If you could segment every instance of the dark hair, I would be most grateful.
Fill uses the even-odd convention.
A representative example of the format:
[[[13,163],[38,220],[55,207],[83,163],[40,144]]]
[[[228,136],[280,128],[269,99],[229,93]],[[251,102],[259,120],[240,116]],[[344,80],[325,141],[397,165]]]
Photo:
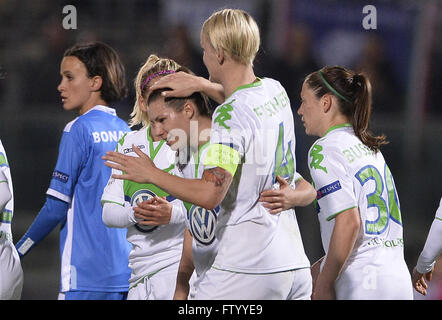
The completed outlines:
[[[193,94],[187,97],[167,97],[163,100],[167,103],[167,105],[173,108],[178,112],[182,110],[187,99],[188,100],[192,100],[198,108],[199,115],[211,118],[212,114],[208,97],[204,93],[198,92],[194,92]],[[149,95],[147,102],[148,105],[153,101],[157,100],[161,95],[162,91],[170,91],[170,88],[163,88],[152,91]],[[193,74],[187,67],[181,67],[175,71],[178,72],[182,71],[188,73]]]
[[[317,98],[321,98],[325,94],[332,94],[337,98],[341,113],[349,118],[354,130],[355,134],[362,142],[365,145],[375,152],[378,152],[381,146],[388,143],[385,135],[375,136],[369,131],[369,124],[372,107],[372,93],[371,84],[367,76],[362,73],[357,73],[351,70],[338,66],[331,67],[327,66],[307,76],[305,81],[309,88],[313,90]],[[332,87],[330,89],[327,84]]]
[[[125,68],[116,51],[107,44],[100,42],[90,42],[92,43],[77,44],[65,51],[64,57],[72,56],[76,57],[85,65],[89,78],[96,76],[100,76],[102,79],[102,85],[100,91],[102,99],[108,103],[121,100],[127,96],[128,92],[125,75]]]

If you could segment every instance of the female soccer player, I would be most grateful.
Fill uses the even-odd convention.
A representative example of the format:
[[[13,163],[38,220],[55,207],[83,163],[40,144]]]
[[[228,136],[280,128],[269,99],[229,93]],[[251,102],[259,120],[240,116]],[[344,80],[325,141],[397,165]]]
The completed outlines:
[[[13,188],[11,174],[6,152],[0,139],[0,300],[20,300],[23,284],[23,271],[21,265],[19,256],[13,244],[11,225],[13,217],[14,202],[13,195]]]
[[[204,171],[204,162],[209,145],[212,109],[210,109],[207,97],[199,92],[194,93],[187,97],[179,98],[165,98],[160,94],[165,91],[159,88],[150,94],[148,100],[148,112],[152,125],[173,149],[177,151],[179,155],[174,175],[189,179],[200,179]],[[215,231],[219,208],[209,210],[184,201],[183,206],[187,212],[186,229],[184,236],[183,251],[176,281],[176,287],[174,299],[184,299],[191,298],[198,290],[198,284],[212,264],[217,251],[218,242],[215,236]],[[151,214],[158,211],[155,207],[139,205],[147,210],[138,209],[148,220]],[[192,290],[190,290],[190,280],[194,270],[196,275]],[[186,72],[181,73],[188,75],[193,74]]]
[[[309,299],[311,292],[310,264],[305,254],[295,215],[293,210],[284,211],[277,215],[271,215],[259,201],[260,192],[276,184],[278,175],[292,183],[296,167],[293,154],[295,141],[293,119],[287,94],[281,85],[275,80],[257,78],[254,73],[252,63],[259,48],[259,31],[255,21],[249,14],[241,10],[224,9],[215,13],[204,23],[201,35],[201,44],[204,51],[203,60],[209,72],[211,81],[222,85],[226,99],[215,111],[212,117],[209,145],[204,163],[205,169],[201,179],[181,179],[162,173],[154,167],[147,157],[131,158],[110,152],[103,159],[118,163],[105,162],[108,166],[125,171],[124,175],[114,175],[115,178],[154,183],[180,199],[208,209],[220,207],[215,235],[218,240],[218,252],[212,266],[205,274],[198,287],[196,299]]]
[[[442,241],[441,237],[442,233],[442,197],[440,203],[435,215],[435,218],[432,224],[423,249],[419,257],[415,268],[413,269],[412,280],[413,285],[416,291],[423,295],[427,294],[428,285],[426,281],[431,281],[435,263],[442,252]]]
[[[129,256],[129,265],[132,270],[128,300],[164,300],[173,298],[175,283],[182,249],[185,217],[180,200],[175,200],[162,190],[152,184],[142,184],[110,178],[102,196],[103,210],[103,221],[108,227],[127,228],[127,239],[132,245],[132,250]],[[147,116],[147,97],[151,81],[166,74],[173,72],[182,68],[175,61],[151,55],[139,71],[135,81],[135,86],[137,99],[132,113],[131,126],[142,124],[143,129],[126,134],[117,146],[116,152],[132,156],[136,155],[132,148],[133,143],[155,163],[156,167],[170,173],[174,171],[175,153],[161,138],[161,131],[157,130],[155,125],[150,126],[148,122],[154,122]],[[147,201],[148,204],[165,210],[156,210],[158,214],[147,219],[141,219],[134,210],[138,202]],[[112,173],[122,173],[114,169]]]
[[[58,160],[50,183],[45,204],[29,229],[16,246],[20,255],[24,255],[59,224],[61,224],[60,244],[61,262],[61,282],[59,299],[86,300],[126,299],[130,270],[128,260],[130,246],[126,239],[126,230],[109,228],[103,224],[100,198],[112,171],[102,164],[101,156],[108,150],[114,150],[119,139],[130,130],[126,123],[117,116],[115,109],[109,107],[108,103],[123,99],[127,92],[124,67],[117,53],[110,47],[102,42],[71,46],[64,54],[60,67],[61,81],[58,87],[64,109],[77,112],[79,116],[65,126],[59,148]]]
[[[307,134],[320,137],[309,150],[309,165],[312,178],[317,191],[317,208],[325,257],[311,268],[315,275],[320,264],[320,272],[315,281],[313,292],[313,299],[412,299],[412,289],[410,275],[404,260],[403,231],[399,201],[392,175],[379,149],[386,143],[385,136],[373,136],[368,129],[371,112],[371,84],[366,76],[341,67],[326,67],[307,76],[302,86],[301,97],[302,103],[298,111]]]

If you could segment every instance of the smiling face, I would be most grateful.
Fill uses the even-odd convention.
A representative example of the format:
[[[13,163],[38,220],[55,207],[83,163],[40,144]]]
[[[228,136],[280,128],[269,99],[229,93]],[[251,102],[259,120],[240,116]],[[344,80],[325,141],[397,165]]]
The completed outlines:
[[[190,123],[189,119],[186,115],[184,109],[181,111],[177,111],[172,107],[168,106],[163,97],[161,97],[150,102],[147,111],[150,121],[152,135],[160,136],[174,151],[185,148],[188,144],[188,140],[190,129]]]
[[[322,136],[322,125],[323,115],[322,108],[320,102],[322,100],[317,98],[313,90],[309,88],[306,82],[304,82],[302,87],[301,94],[301,105],[299,108],[297,113],[300,115],[307,135]]]
[[[87,103],[91,100],[93,91],[91,88],[93,82],[93,78],[89,78],[87,70],[84,64],[76,57],[72,56],[68,56],[63,58],[61,63],[60,72],[62,79],[57,88],[61,95],[64,110],[77,110],[81,115],[89,107]]]

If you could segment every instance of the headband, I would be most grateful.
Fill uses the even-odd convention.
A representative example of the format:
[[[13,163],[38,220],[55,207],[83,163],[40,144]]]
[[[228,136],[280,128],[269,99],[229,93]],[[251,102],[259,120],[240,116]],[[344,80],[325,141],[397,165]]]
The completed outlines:
[[[144,83],[141,87],[141,92],[144,88],[152,79],[161,75],[174,73],[177,71],[173,70],[164,70],[152,74],[148,77],[146,79]]]
[[[350,103],[350,100],[345,97],[336,90],[327,82],[323,76],[321,71],[319,71],[319,75],[322,81],[327,87],[327,88],[339,97],[345,101]]]

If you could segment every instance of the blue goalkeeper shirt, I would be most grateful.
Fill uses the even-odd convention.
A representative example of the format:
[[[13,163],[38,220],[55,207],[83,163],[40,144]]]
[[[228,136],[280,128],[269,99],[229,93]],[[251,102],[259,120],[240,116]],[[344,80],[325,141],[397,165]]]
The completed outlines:
[[[66,125],[60,144],[57,163],[47,192],[48,198],[45,205],[30,228],[17,245],[18,252],[23,255],[54,228],[57,224],[61,224],[60,239],[61,271],[61,292],[76,291],[127,292],[131,270],[128,265],[128,258],[131,247],[126,238],[126,229],[109,228],[104,225],[102,218],[101,196],[111,174],[111,169],[105,166],[101,157],[108,151],[115,150],[118,140],[130,129],[124,121],[118,118],[114,109],[103,106],[96,106]]]

